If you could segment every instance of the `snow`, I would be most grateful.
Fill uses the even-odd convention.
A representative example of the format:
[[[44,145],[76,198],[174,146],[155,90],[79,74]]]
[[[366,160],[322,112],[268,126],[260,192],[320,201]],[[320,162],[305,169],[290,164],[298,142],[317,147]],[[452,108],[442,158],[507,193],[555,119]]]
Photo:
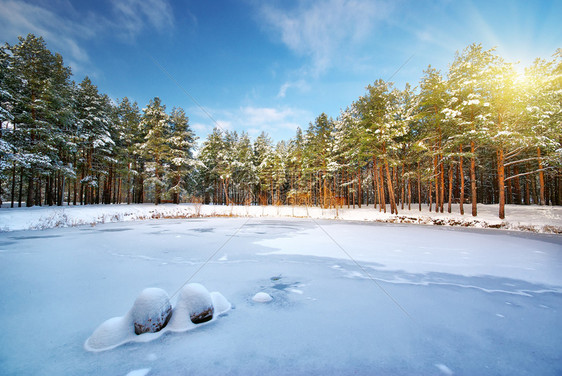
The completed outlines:
[[[435,364],[436,367],[445,375],[453,375],[453,373],[446,365],[442,364]]]
[[[4,375],[51,375],[55,374],[110,375],[138,374],[157,375],[184,374],[211,375],[222,374],[273,375],[281,373],[301,375],[309,374],[476,375],[557,375],[562,373],[560,350],[562,346],[562,239],[560,235],[445,226],[424,226],[402,223],[378,223],[356,219],[371,216],[372,208],[338,213],[355,219],[333,221],[335,211],[307,209],[313,215],[327,218],[273,218],[277,213],[291,215],[292,208],[225,207],[241,217],[152,219],[30,231],[0,232],[0,302],[0,366]],[[127,316],[145,287],[160,289],[149,293],[150,300],[166,301],[162,291],[169,293],[173,318],[162,331],[136,335]],[[215,313],[211,321],[194,325],[180,295],[184,288],[206,295],[199,286],[188,283],[196,272],[196,280],[214,293],[210,293]],[[116,344],[128,338],[134,339],[105,351],[85,351],[84,344],[107,321],[100,345]],[[268,304],[258,304],[251,299],[259,292],[267,293],[272,299]],[[558,215],[547,206],[534,216]],[[306,214],[306,208],[295,208],[295,215]],[[91,208],[104,215],[102,206]],[[175,324],[173,317],[184,317]],[[201,212],[214,208],[202,206]],[[552,225],[552,218],[542,222]]]
[[[255,294],[252,299],[255,302],[262,303],[266,303],[271,301],[274,299],[268,293],[264,292],[259,292]]]
[[[126,376],[144,376],[148,375],[151,369],[149,368],[146,368],[142,369],[134,370],[126,374]]]
[[[228,216],[263,218],[278,217],[289,217],[323,219],[335,219],[347,221],[365,221],[403,223],[417,223],[421,224],[486,228],[491,227],[512,230],[552,233],[562,233],[562,207],[531,205],[506,205],[506,219],[501,221],[498,217],[498,205],[478,204],[478,217],[470,216],[470,204],[464,204],[465,215],[460,215],[459,204],[452,204],[452,213],[439,213],[429,210],[428,205],[423,205],[420,212],[416,205],[412,205],[412,210],[400,210],[398,215],[391,214],[389,205],[386,214],[373,207],[353,208],[323,209],[316,207],[292,206],[236,206],[185,204],[176,205],[172,204],[156,205],[150,204],[123,205],[103,205],[15,208],[3,207],[0,211],[0,231],[38,230],[51,228],[77,226],[113,222],[126,222],[140,220],[163,218],[182,218]]]

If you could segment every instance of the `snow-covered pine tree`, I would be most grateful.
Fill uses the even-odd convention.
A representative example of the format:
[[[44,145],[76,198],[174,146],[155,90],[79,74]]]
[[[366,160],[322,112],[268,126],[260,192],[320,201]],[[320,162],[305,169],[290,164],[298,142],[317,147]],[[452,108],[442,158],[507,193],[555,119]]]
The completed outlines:
[[[233,161],[234,165],[233,172],[233,181],[235,185],[236,193],[236,197],[235,201],[239,204],[247,204],[253,202],[254,197],[254,189],[260,181],[257,175],[257,169],[253,162],[253,152],[252,143],[249,136],[245,131],[239,135],[238,141],[234,148],[235,157]]]
[[[56,172],[70,173],[64,161],[67,150],[65,150],[67,135],[65,131],[70,122],[71,117],[69,101],[70,69],[64,66],[62,56],[49,52],[43,39],[30,34],[25,38],[19,36],[19,43],[13,46],[6,44],[6,50],[9,54],[8,61],[12,75],[11,86],[12,113],[13,119],[11,124],[14,139],[18,148],[17,158],[21,167],[20,173],[26,175],[27,191],[26,205],[31,206],[42,203],[42,184],[46,181],[47,201],[50,205],[54,202],[53,189]],[[24,180],[20,178],[20,192]],[[62,191],[60,185],[57,190]]]
[[[182,108],[173,108],[169,118],[170,126],[170,135],[168,139],[169,148],[167,157],[170,165],[166,175],[166,179],[170,187],[168,191],[172,198],[173,203],[180,204],[180,195],[186,191],[185,187],[187,175],[194,168],[193,149],[196,138],[189,125],[189,120]]]
[[[108,97],[99,93],[97,88],[87,76],[79,85],[76,101],[77,136],[79,145],[79,152],[78,163],[80,182],[80,202],[86,204],[101,203],[101,189],[102,177],[107,176],[109,163],[116,162],[112,155],[115,144],[110,133],[112,106]]]
[[[118,146],[116,150],[118,154],[117,158],[121,163],[123,170],[121,172],[125,180],[125,199],[128,204],[142,202],[143,188],[144,161],[137,147],[142,143],[144,136],[141,132],[140,125],[141,117],[140,110],[136,102],[132,103],[126,96],[117,104],[118,129],[119,135],[116,141]]]
[[[447,107],[443,111],[448,112],[450,120],[455,119],[457,126],[470,144],[470,170],[472,215],[477,216],[477,204],[478,200],[476,176],[477,148],[486,138],[486,126],[491,116],[489,104],[483,100],[483,89],[481,83],[487,80],[490,73],[489,67],[494,59],[493,49],[484,50],[481,44],[472,44],[461,53],[456,53],[455,59],[449,70],[448,81],[451,98]]]
[[[220,149],[224,147],[223,134],[221,130],[216,126],[203,143],[198,158],[199,162],[197,168],[198,181],[200,186],[201,192],[204,196],[204,203],[207,204],[212,203],[217,204],[221,203],[221,188],[219,185],[220,178],[219,165],[219,155]]]
[[[428,155],[433,166],[433,173],[434,179],[436,211],[443,212],[444,208],[445,173],[444,168],[446,153],[444,149],[444,144],[449,136],[443,111],[448,100],[446,90],[446,85],[439,71],[429,66],[424,72],[420,85],[420,107],[418,116],[423,119],[422,123],[425,127],[424,132],[424,141],[427,147]],[[430,202],[430,212],[431,210],[431,200]],[[433,183],[429,181],[430,186]]]
[[[259,136],[254,140],[253,149],[254,154],[253,159],[259,181],[257,193],[259,203],[262,205],[267,205],[268,201],[268,197],[271,197],[273,204],[273,192],[268,196],[268,190],[270,189],[271,185],[273,170],[273,148],[271,139],[266,132],[261,132]]]
[[[143,157],[147,160],[146,171],[148,178],[145,182],[154,186],[154,204],[161,204],[163,189],[165,186],[164,178],[165,174],[167,159],[170,149],[168,139],[171,133],[169,117],[165,110],[165,105],[162,104],[160,98],[156,97],[150,101],[146,108],[144,108],[140,126],[146,133],[144,141],[140,146]]]
[[[406,134],[405,130],[401,123],[396,117],[398,109],[398,92],[392,89],[392,84],[378,79],[374,84],[367,87],[367,94],[359,99],[356,104],[361,117],[362,124],[365,129],[365,135],[372,151],[376,158],[380,159],[386,176],[388,195],[390,199],[391,212],[398,215],[394,186],[390,168],[397,164],[396,156],[396,152],[399,148],[399,139]]]

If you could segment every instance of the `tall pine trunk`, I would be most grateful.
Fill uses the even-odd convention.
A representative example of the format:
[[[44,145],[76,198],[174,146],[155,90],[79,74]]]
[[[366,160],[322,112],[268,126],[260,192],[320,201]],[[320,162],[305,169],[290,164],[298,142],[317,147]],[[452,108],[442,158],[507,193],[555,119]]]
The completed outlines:
[[[504,154],[503,147],[500,147],[497,153],[497,158],[498,180],[499,202],[499,218],[504,220],[505,216],[505,175],[504,158]]]
[[[477,216],[477,187],[476,176],[475,145],[474,141],[471,141],[471,162],[470,167],[471,189],[472,212],[472,216]]]
[[[420,213],[422,210],[421,190],[422,188],[421,179],[420,162],[418,162],[417,180],[418,198],[418,206]]]
[[[16,176],[16,166],[15,162],[13,162],[12,177],[11,196],[11,208],[15,207],[14,206],[15,196]]]
[[[453,176],[454,166],[452,162],[451,162],[449,167],[448,184],[449,182],[448,199],[448,203],[447,212],[450,213],[452,212],[452,208],[453,190]]]
[[[381,205],[383,209],[383,212],[386,213],[386,199],[384,181],[384,176],[383,167],[381,164],[380,169],[379,177],[380,181],[381,199]]]
[[[35,193],[34,188],[35,181],[34,176],[32,171],[30,171],[28,175],[28,187],[27,192],[26,207],[30,207],[34,206]]]
[[[544,205],[545,203],[545,183],[543,167],[541,156],[541,152],[539,147],[537,147],[537,157],[539,172],[539,190],[540,194],[539,199],[539,205]]]
[[[385,157],[384,162],[384,164],[386,172],[387,178],[387,184],[388,188],[391,207],[391,213],[394,214],[398,214],[398,212],[396,204],[394,191],[393,187],[391,174],[389,168],[388,160]]]
[[[460,146],[460,151],[459,162],[460,184],[460,193],[459,202],[460,206],[459,207],[461,216],[462,215],[464,215],[464,199],[465,183],[464,179],[463,160],[462,154],[463,148],[461,144]]]

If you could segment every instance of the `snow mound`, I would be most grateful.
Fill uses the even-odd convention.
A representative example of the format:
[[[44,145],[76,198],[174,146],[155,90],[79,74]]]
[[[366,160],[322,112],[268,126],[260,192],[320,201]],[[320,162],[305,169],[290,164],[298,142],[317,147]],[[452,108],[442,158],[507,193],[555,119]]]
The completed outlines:
[[[262,303],[266,303],[271,301],[274,299],[267,293],[263,292],[259,292],[251,299],[255,302]]]
[[[183,287],[180,291],[172,322],[170,324],[172,328],[184,328],[189,327],[189,321],[194,324],[198,324],[210,321],[213,317],[214,307],[211,295],[203,285],[196,283],[192,283]]]
[[[168,294],[164,290],[157,288],[147,288],[141,293],[134,303],[131,311],[135,332],[138,335],[145,333],[152,333],[157,332],[166,326],[172,314],[172,308],[170,303]]]
[[[166,332],[184,332],[214,321],[220,316],[231,309],[231,303],[219,292],[210,292],[201,284],[193,283],[185,286],[180,292],[176,306],[172,308],[167,294],[164,290],[156,288],[148,288],[142,291],[127,314],[123,316],[109,319],[100,325],[86,341],[84,347],[87,351],[98,352],[112,349],[129,342],[148,342],[158,338]]]

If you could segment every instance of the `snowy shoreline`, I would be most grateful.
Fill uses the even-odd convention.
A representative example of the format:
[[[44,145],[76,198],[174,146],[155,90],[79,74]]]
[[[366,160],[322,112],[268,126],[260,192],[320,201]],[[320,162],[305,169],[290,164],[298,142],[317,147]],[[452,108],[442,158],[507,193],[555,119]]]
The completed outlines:
[[[509,205],[506,206],[506,220],[500,220],[497,216],[498,205],[478,205],[479,215],[475,218],[465,211],[465,216],[459,214],[458,205],[453,205],[453,213],[438,213],[429,211],[427,205],[422,206],[422,210],[400,210],[398,215],[390,214],[390,210],[384,213],[373,207],[333,209],[324,209],[316,207],[292,206],[235,206],[184,204],[177,205],[171,204],[156,205],[152,204],[136,204],[130,205],[123,204],[119,205],[100,205],[22,208],[0,208],[0,232],[36,230],[87,225],[93,226],[100,223],[131,221],[150,219],[181,218],[236,217],[272,218],[285,217],[392,223],[401,223],[499,229],[540,233],[562,234],[562,207]]]

